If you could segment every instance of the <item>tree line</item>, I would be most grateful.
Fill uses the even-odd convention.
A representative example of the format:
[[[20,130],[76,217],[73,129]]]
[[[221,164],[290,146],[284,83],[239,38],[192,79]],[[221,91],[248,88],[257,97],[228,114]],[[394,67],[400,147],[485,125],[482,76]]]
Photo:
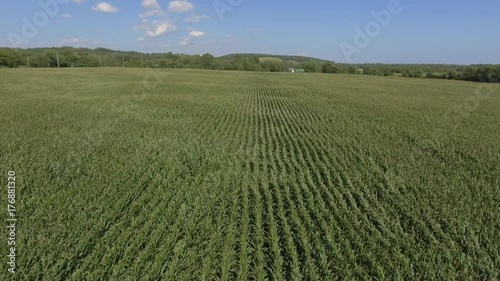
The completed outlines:
[[[146,53],[119,51],[103,48],[90,49],[86,48],[60,47],[62,48],[44,48],[22,49],[0,48],[0,67],[8,67],[12,68],[23,67],[135,67],[162,68],[181,68],[223,70],[281,72],[286,71],[290,68],[301,68],[310,73],[337,73],[386,76],[399,76],[415,78],[446,79],[500,83],[500,65],[468,65],[422,64],[345,64],[332,62],[324,60],[298,56],[274,56],[254,54],[238,54],[216,57],[210,54],[198,55],[175,54],[171,52],[167,53]]]

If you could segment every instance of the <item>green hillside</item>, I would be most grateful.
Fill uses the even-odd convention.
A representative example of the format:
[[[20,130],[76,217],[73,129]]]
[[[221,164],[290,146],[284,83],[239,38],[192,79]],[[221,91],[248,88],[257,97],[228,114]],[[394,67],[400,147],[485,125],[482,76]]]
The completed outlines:
[[[262,62],[269,61],[280,62],[284,62],[284,60],[280,58],[274,57],[259,57],[259,61]]]
[[[333,63],[333,61],[332,61],[316,58],[304,56],[282,55],[260,54],[246,53],[243,53],[239,54],[231,54],[219,57],[221,59],[233,59],[239,56],[240,57],[259,57],[260,59],[264,59],[268,60],[273,58],[275,59],[279,59],[282,61],[290,61],[300,63],[302,63],[310,61],[314,61],[320,64],[327,63]]]

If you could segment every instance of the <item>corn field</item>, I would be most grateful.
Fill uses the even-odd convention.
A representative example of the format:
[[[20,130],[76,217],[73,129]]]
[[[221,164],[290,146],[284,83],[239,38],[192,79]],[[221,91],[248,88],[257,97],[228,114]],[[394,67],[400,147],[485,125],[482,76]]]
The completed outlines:
[[[184,70],[102,69],[32,69],[0,70],[0,172],[6,187],[7,171],[15,171],[17,178],[18,235],[16,243],[19,280],[407,280],[498,280],[500,272],[500,86],[466,82],[365,76]],[[3,242],[4,260],[0,280],[11,278],[6,268],[8,245]],[[7,195],[4,191],[2,209],[7,205]]]

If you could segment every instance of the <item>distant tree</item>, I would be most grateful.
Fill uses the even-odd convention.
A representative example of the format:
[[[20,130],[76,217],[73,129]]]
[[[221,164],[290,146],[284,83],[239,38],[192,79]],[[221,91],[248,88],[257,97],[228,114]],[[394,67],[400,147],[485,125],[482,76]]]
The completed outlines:
[[[352,74],[356,74],[356,70],[357,71],[355,67],[351,65],[350,65],[347,70],[347,73]]]
[[[185,67],[189,68],[198,69],[204,68],[203,64],[202,63],[202,56],[195,54],[197,55],[193,55],[187,56],[187,62]]]
[[[266,60],[261,63],[262,69],[272,72],[282,72],[284,69],[284,63],[280,61],[270,60]]]
[[[325,73],[334,73],[333,70],[334,72],[334,67],[332,63],[324,63],[322,66],[322,72]]]
[[[15,51],[11,49],[3,48],[1,49],[0,50],[0,66],[6,67],[15,68],[19,67],[21,64],[21,58],[18,52]]]
[[[434,79],[439,78],[439,75],[438,75],[434,73],[426,73],[425,76],[425,78]]]
[[[260,63],[258,57],[249,57],[251,58],[246,58],[243,62],[243,66],[245,71],[260,71],[262,68]]]
[[[221,62],[221,68],[219,69],[224,70],[235,70],[233,63],[224,60],[224,61]]]
[[[205,69],[213,69],[214,65],[213,64],[215,57],[212,55],[208,53],[206,53],[201,57],[202,67]]]
[[[285,60],[284,63],[284,69],[287,70],[291,68],[296,68],[297,64],[297,62],[288,60]]]
[[[370,67],[364,67],[363,69],[363,73],[366,75],[377,75],[377,71],[374,68]]]
[[[304,66],[303,66],[306,72],[310,72],[314,73],[315,72],[320,72],[321,70],[319,69],[321,69],[319,65],[316,61],[310,60],[306,62],[305,61]]]
[[[459,79],[460,75],[459,74],[456,70],[451,70],[447,72],[447,79],[451,79],[454,80]]]
[[[57,67],[58,65],[57,60],[57,56],[55,52],[56,51],[50,50],[45,50],[42,55],[42,59],[46,61],[46,66],[49,67]]]
[[[60,55],[61,67],[81,66],[87,66],[81,60],[80,62],[80,58],[77,52],[73,52],[70,50],[63,50]]]

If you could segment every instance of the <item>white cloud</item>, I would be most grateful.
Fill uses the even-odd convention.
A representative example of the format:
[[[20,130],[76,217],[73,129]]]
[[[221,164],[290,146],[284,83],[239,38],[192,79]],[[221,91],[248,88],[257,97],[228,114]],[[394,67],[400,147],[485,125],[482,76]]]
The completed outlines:
[[[74,2],[78,4],[85,2],[87,0],[71,0]]]
[[[102,2],[97,5],[97,6],[91,8],[94,10],[94,11],[108,13],[114,13],[118,12],[118,8],[117,8],[106,2]]]
[[[176,24],[168,18],[165,10],[163,10],[158,0],[141,0],[141,4],[144,12],[138,16],[143,19],[141,24],[133,28],[133,30],[140,30],[145,31],[143,35],[137,38],[137,40],[141,41],[147,38],[156,38],[167,34],[176,31]],[[192,3],[187,0],[174,0],[169,2],[168,12],[175,13],[185,13],[193,11],[195,7]],[[181,38],[180,45],[190,45],[197,38],[205,36],[205,32],[192,30],[187,37]],[[183,21],[194,23],[199,22],[209,17],[205,15],[198,15],[194,14],[188,17]],[[154,20],[148,19],[155,16]]]
[[[62,18],[70,18],[73,16],[69,14],[63,14],[59,16]]]
[[[205,36],[206,34],[205,32],[197,31],[194,30],[189,33],[189,34],[191,37],[198,38]]]
[[[154,16],[166,17],[165,11],[161,9],[161,7],[157,0],[143,0],[141,4],[145,11],[144,13],[140,14],[140,18],[146,18]]]
[[[186,13],[191,11],[194,9],[194,5],[188,1],[186,0],[174,0],[176,1],[171,1],[169,4],[169,11],[175,13]]]
[[[143,0],[141,4],[144,9],[159,10],[161,9],[159,3],[158,4],[157,0]]]
[[[85,43],[83,42],[87,40],[83,40],[79,38],[67,38],[60,40],[64,43],[68,43],[75,44]]]
[[[147,30],[146,33],[148,36],[153,37],[157,37],[173,31],[175,31],[176,27],[171,23],[167,20],[161,21],[156,21],[156,20],[152,23],[157,26],[152,30]]]
[[[210,18],[206,15],[193,15],[193,16],[186,17],[184,21],[190,23],[195,23],[202,22],[200,21]]]
[[[166,17],[166,15],[164,11],[162,10],[149,10],[147,11],[146,11],[140,15],[140,18],[149,18],[147,17],[157,16]]]
[[[182,46],[194,45],[193,44],[195,40],[195,39],[203,37],[207,34],[206,33],[201,31],[192,30],[189,34],[188,37],[182,38],[180,42],[178,43]]]
[[[178,43],[182,46],[186,46],[191,45],[193,40],[192,41],[192,37],[187,37],[185,38],[184,38]]]
[[[144,30],[145,32],[144,36],[151,37],[158,37],[174,31],[176,30],[176,26],[171,22],[167,19],[161,20],[154,20],[150,23],[147,19],[144,19],[141,24],[141,25],[134,27],[134,30]]]

